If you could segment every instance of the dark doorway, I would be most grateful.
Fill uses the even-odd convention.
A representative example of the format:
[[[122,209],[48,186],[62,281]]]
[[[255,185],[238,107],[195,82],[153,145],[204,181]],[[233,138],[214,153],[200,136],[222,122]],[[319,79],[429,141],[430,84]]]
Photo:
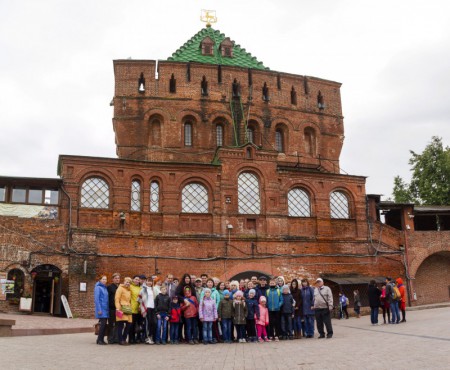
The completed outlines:
[[[33,313],[45,313],[55,315],[61,314],[61,270],[56,266],[46,264],[48,265],[40,265],[36,267],[31,271],[31,275],[34,281],[33,288]]]
[[[263,276],[269,279],[273,276],[271,275],[260,271],[256,271],[252,270],[254,271],[245,271],[237,274],[233,276],[230,280],[230,281],[235,280],[240,281],[238,280],[245,279],[251,279],[252,276],[256,276],[258,279],[259,281],[259,277]]]
[[[48,279],[37,278],[35,282],[35,299],[34,312],[46,313],[50,313],[50,309],[52,298],[52,280]]]

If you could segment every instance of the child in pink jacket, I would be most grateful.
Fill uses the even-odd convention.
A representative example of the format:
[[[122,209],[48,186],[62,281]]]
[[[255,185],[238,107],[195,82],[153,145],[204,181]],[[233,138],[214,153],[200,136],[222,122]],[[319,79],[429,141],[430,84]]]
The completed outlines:
[[[270,340],[267,336],[267,332],[266,328],[269,324],[269,316],[268,309],[266,306],[266,298],[265,296],[261,296],[259,300],[259,318],[258,318],[255,313],[255,320],[257,332],[258,340],[260,342],[270,342]]]

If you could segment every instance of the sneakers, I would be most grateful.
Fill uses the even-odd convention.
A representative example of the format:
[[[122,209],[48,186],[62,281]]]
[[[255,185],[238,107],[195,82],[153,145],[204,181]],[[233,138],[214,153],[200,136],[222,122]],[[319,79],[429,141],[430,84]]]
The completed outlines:
[[[246,343],[246,340],[244,339],[239,339],[238,342],[241,343]]]
[[[145,343],[149,345],[153,345],[154,343],[151,338],[146,338]]]
[[[258,338],[258,342],[262,343],[263,341],[264,343],[264,338],[263,340],[260,336],[260,338]]]
[[[274,337],[274,341],[277,342],[279,341],[279,338],[278,337]]]
[[[264,340],[264,342],[271,342],[271,340],[270,339],[266,337]]]

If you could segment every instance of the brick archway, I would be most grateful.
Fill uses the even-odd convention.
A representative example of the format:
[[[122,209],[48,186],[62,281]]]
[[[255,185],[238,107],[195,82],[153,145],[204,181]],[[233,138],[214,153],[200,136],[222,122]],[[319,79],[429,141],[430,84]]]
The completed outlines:
[[[450,252],[450,245],[445,245],[445,243],[439,243],[439,245],[425,248],[418,247],[414,247],[410,248],[410,251],[414,257],[410,263],[409,267],[411,276],[415,277],[416,274],[419,268],[426,259],[431,256],[437,253],[444,252]]]
[[[414,303],[414,305],[419,305],[443,302],[448,302],[449,297],[450,275],[450,251],[445,251],[432,254],[425,258],[418,268],[415,275],[415,280],[413,280],[413,286],[417,299]]]
[[[240,263],[227,268],[226,272],[220,276],[220,281],[230,280],[230,278],[235,276],[242,272],[251,271],[259,271],[266,275],[273,275],[272,267],[270,261],[266,262],[253,262],[245,261],[244,263]]]

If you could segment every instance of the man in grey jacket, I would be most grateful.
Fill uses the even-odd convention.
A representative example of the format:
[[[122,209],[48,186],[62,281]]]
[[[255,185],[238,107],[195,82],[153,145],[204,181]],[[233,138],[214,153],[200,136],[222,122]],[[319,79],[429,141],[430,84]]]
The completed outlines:
[[[316,287],[314,293],[314,305],[313,307],[315,314],[317,329],[319,333],[318,339],[325,338],[324,325],[325,325],[327,333],[326,338],[332,338],[333,332],[331,321],[331,312],[333,308],[333,298],[331,290],[328,286],[324,286],[323,279],[319,278],[316,281]]]

